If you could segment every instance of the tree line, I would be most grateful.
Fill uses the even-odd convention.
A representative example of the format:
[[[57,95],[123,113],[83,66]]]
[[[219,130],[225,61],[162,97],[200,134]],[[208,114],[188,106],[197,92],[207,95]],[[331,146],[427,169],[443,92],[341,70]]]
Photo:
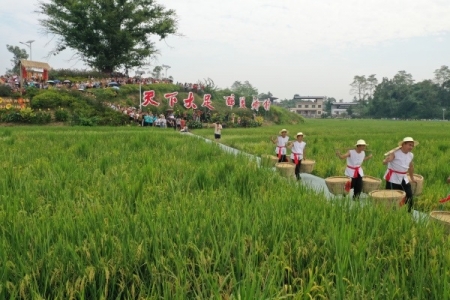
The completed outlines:
[[[450,117],[450,68],[444,65],[434,71],[434,78],[416,83],[412,75],[403,70],[399,72],[390,79],[384,76],[380,83],[374,74],[368,76],[362,75],[355,75],[350,85],[350,94],[354,96],[352,101],[359,104],[349,107],[346,114],[351,117],[374,118],[424,119],[439,119],[446,118],[446,111]],[[332,103],[339,102],[333,97],[327,97],[324,104],[324,117],[331,115],[331,111]],[[285,99],[278,104],[286,108],[294,108],[299,100],[294,99]]]
[[[360,104],[348,111],[349,115],[362,117],[383,118],[418,119],[442,119],[445,115],[445,111],[450,109],[450,71],[449,67],[444,65],[434,71],[434,79],[424,80],[420,82],[415,82],[412,75],[403,70],[398,72],[392,79],[384,77],[379,84],[374,74],[368,77],[362,76],[355,76],[353,82],[350,84],[351,88],[350,92],[354,95],[353,101]]]

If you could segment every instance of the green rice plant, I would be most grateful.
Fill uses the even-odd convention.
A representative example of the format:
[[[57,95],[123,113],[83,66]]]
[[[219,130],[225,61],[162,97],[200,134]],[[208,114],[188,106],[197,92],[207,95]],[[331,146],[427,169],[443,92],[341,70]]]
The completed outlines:
[[[145,299],[239,298],[243,299],[318,298],[366,299],[370,298],[427,299],[445,299],[449,292],[450,275],[447,271],[450,261],[448,253],[449,241],[442,227],[433,222],[415,221],[403,209],[393,210],[342,199],[329,200],[303,184],[293,184],[269,169],[257,167],[256,161],[245,156],[227,153],[216,144],[169,130],[135,127],[116,128],[62,127],[15,127],[10,129],[15,142],[9,146],[3,139],[2,175],[0,179],[0,232],[2,243],[0,250],[0,298],[65,299],[71,298],[90,299],[114,298]],[[258,129],[250,129],[247,139],[257,144]],[[266,140],[274,130],[263,131],[260,138]],[[273,144],[268,149],[272,154]]]
[[[277,135],[279,130],[286,127],[289,132],[290,140],[294,140],[296,132],[301,131],[305,134],[304,140],[307,144],[306,149],[306,158],[316,160],[313,174],[323,178],[334,176],[342,176],[345,169],[345,162],[338,159],[335,154],[336,149],[343,153],[354,147],[354,143],[359,139],[364,139],[370,145],[366,148],[373,155],[372,159],[364,162],[363,168],[366,175],[382,178],[386,171],[386,166],[382,164],[384,153],[395,147],[400,140],[407,136],[411,136],[421,143],[413,150],[414,156],[415,173],[424,176],[424,190],[422,195],[416,198],[416,209],[428,212],[435,207],[439,200],[448,194],[448,189],[444,180],[450,175],[450,167],[447,159],[450,154],[450,148],[445,145],[446,133],[450,128],[450,123],[444,122],[369,120],[309,120],[300,125],[263,127],[259,128],[236,128],[223,131],[221,142],[239,149],[245,152],[259,156],[263,154],[273,154],[275,148],[268,137]],[[207,129],[195,130],[195,133],[206,137],[212,131]]]

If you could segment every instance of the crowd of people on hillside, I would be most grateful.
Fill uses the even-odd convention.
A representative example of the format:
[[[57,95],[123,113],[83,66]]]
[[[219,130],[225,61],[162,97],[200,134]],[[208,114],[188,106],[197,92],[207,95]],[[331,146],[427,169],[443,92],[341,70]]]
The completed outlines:
[[[168,112],[167,115],[161,114],[158,115],[151,112],[144,112],[137,108],[132,106],[124,107],[117,104],[111,103],[103,103],[112,109],[120,112],[126,115],[128,115],[130,122],[134,123],[140,126],[147,127],[172,128],[175,130],[178,130],[182,132],[188,132],[187,121],[187,117],[175,116],[172,112]]]
[[[33,76],[23,80],[23,86],[20,86],[20,75],[15,74],[0,75],[0,85],[9,85],[13,92],[16,92],[20,91],[25,92],[26,88],[31,87],[35,87],[41,89],[61,89],[84,90],[91,88],[103,88],[112,87],[119,88],[124,85],[131,84],[140,84],[145,85],[162,83],[169,84],[173,83],[172,79],[166,78],[160,79],[135,77],[119,76],[107,78],[89,78],[84,80],[73,82],[67,79],[61,79],[45,80],[40,76]],[[197,93],[204,90],[204,85],[199,83],[186,83],[177,82],[176,85],[181,86],[186,92],[191,91]]]

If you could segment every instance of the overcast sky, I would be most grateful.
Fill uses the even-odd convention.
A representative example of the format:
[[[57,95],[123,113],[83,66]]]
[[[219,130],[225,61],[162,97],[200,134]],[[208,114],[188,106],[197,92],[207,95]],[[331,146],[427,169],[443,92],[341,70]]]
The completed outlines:
[[[392,78],[401,69],[411,74],[416,81],[433,79],[435,70],[444,65],[450,66],[450,0],[444,0],[259,0],[161,0],[157,2],[177,11],[179,19],[179,31],[183,37],[172,37],[157,43],[160,53],[151,69],[157,64],[169,64],[168,76],[173,76],[175,81],[190,82],[211,78],[220,88],[230,87],[235,81],[248,81],[261,92],[269,92],[281,99],[291,99],[294,94],[324,96],[351,101],[350,86],[354,76],[375,74],[379,82],[384,77]],[[10,68],[12,55],[6,49],[6,44],[20,46],[29,51],[28,47],[18,43],[32,40],[32,60],[46,61],[54,68],[88,68],[81,62],[69,61],[74,53],[67,50],[48,59],[47,54],[55,46],[52,38],[42,34],[37,20],[39,16],[34,12],[37,8],[37,0],[21,0],[15,2],[0,0],[0,42],[0,75]]]

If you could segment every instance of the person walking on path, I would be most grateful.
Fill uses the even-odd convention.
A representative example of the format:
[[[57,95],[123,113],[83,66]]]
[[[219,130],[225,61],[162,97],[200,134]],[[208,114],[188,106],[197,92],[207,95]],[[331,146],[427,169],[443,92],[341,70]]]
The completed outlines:
[[[408,204],[408,212],[411,212],[413,207],[413,195],[411,185],[408,179],[407,173],[408,174],[411,182],[415,183],[414,174],[414,169],[413,160],[414,156],[412,152],[413,148],[420,143],[411,137],[406,137],[398,143],[399,147],[395,148],[387,153],[386,152],[386,157],[383,161],[383,164],[387,165],[387,169],[383,178],[386,180],[386,189],[395,190],[403,190],[406,194],[406,200],[405,204]]]
[[[215,140],[218,141],[220,140],[221,136],[222,125],[221,124],[218,120],[215,124],[214,122],[214,132]]]
[[[286,156],[286,147],[290,138],[287,136],[288,132],[286,129],[282,129],[279,133],[279,136],[275,137],[272,137],[271,141],[275,144],[276,144],[275,152],[277,153],[278,158],[278,162],[288,162],[288,160]]]
[[[355,149],[351,149],[344,154],[342,154],[337,150],[336,155],[341,159],[347,159],[347,165],[345,171],[345,175],[351,178],[351,184],[349,189],[353,188],[353,198],[354,200],[359,198],[362,191],[363,183],[362,177],[365,175],[361,166],[363,162],[371,158],[372,158],[372,153],[366,157],[365,152],[366,146],[368,145],[364,140],[360,139],[355,143]]]
[[[300,174],[301,163],[302,161],[305,157],[305,150],[306,144],[303,140],[304,136],[302,132],[298,132],[296,136],[296,141],[292,143],[288,143],[287,147],[291,149],[291,157],[290,155],[291,161],[295,162],[295,175],[298,181],[301,179]]]

